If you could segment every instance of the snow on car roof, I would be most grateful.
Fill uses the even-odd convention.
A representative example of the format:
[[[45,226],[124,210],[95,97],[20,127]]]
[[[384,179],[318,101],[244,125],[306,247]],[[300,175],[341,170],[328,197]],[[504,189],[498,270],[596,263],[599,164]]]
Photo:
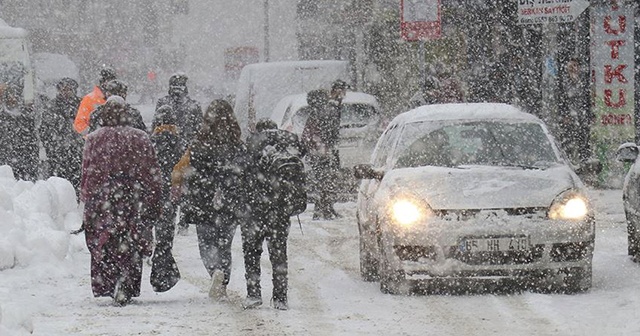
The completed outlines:
[[[392,120],[391,124],[397,124],[413,122],[441,120],[461,120],[488,119],[515,120],[537,122],[541,122],[541,120],[532,114],[524,112],[516,107],[511,105],[499,103],[461,103],[457,104],[437,104],[421,106],[417,108],[403,113],[397,116]]]

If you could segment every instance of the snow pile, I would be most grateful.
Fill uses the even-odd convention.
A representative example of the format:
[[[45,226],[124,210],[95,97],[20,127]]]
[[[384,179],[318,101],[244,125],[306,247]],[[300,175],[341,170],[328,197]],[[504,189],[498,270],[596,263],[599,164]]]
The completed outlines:
[[[0,273],[9,271],[13,268],[36,269],[43,265],[54,267],[61,264],[68,254],[72,245],[74,250],[79,248],[71,243],[69,231],[79,226],[79,211],[74,189],[68,180],[52,177],[45,181],[32,182],[15,180],[12,170],[9,166],[0,166]],[[8,334],[7,329],[27,331],[32,328],[29,314],[19,309],[9,309],[8,305],[0,303],[0,335]]]
[[[33,263],[40,262],[55,262],[65,258],[69,247],[69,234],[64,222],[69,214],[77,215],[78,205],[73,187],[68,181],[60,178],[53,177],[45,181],[32,182],[15,180],[11,168],[7,166],[0,166],[0,270],[18,266],[27,267]]]

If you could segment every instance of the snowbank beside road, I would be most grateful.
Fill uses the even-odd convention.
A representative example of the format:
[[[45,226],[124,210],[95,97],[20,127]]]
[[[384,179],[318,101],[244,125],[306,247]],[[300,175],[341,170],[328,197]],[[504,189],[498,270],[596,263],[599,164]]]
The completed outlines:
[[[31,269],[41,268],[42,265],[47,265],[46,269],[53,268],[61,264],[71,251],[81,247],[71,244],[69,231],[78,227],[80,213],[74,189],[69,181],[56,177],[52,177],[45,181],[30,182],[26,181],[16,181],[10,166],[0,166],[0,272],[6,272],[12,268]],[[28,331],[31,324],[29,314],[23,311],[18,307],[9,307],[5,304],[0,303],[0,334],[6,334],[7,328],[12,329],[16,328]],[[5,290],[16,290],[16,288],[8,288]],[[69,248],[74,245],[74,249]]]

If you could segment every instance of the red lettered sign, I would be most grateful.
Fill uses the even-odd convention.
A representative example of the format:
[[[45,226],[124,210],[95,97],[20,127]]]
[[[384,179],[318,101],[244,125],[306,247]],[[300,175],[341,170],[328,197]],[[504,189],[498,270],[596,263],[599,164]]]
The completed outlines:
[[[441,35],[441,31],[440,0],[401,0],[401,32],[402,38],[408,41],[415,41],[433,39],[438,39]]]

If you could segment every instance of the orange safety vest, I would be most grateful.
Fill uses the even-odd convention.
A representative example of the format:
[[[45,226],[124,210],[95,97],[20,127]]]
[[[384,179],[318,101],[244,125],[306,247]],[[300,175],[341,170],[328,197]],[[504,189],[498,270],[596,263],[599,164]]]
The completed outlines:
[[[103,105],[106,101],[104,96],[101,90],[98,86],[95,86],[92,92],[84,96],[79,106],[76,117],[74,121],[74,128],[78,133],[83,134],[88,130],[90,119],[91,114],[98,106]]]

